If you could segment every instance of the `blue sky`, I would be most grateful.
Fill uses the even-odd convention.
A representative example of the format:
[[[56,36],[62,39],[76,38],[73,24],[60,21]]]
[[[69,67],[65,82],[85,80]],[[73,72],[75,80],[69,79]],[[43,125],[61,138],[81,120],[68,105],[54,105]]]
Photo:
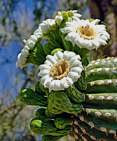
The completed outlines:
[[[13,39],[11,42],[9,42],[7,46],[4,46],[0,47],[0,99],[1,97],[5,97],[5,99],[7,99],[7,93],[11,99],[15,97],[16,97],[17,94],[18,96],[18,92],[21,86],[25,80],[26,76],[21,72],[21,70],[16,67],[16,64],[17,56],[20,51],[22,47],[22,44],[20,42]],[[13,16],[17,18],[17,22],[19,20],[18,17],[21,12],[22,12],[22,8],[26,8],[28,10],[30,21],[31,22],[33,23],[34,22],[33,20],[34,16],[33,13],[34,5],[36,1],[30,0],[20,0],[15,8],[15,11],[13,12]],[[45,14],[48,10],[51,16],[54,10],[55,12],[57,0],[55,3],[55,0],[46,0],[46,6],[44,10],[45,12]],[[6,100],[4,100],[9,102],[9,98],[8,100]]]
[[[22,78],[23,78],[23,77],[20,70],[16,67],[16,63],[17,55],[20,50],[21,47],[19,43],[17,42],[11,42],[8,47],[4,47],[0,48],[0,69],[1,67],[0,72],[0,96],[5,95],[3,94],[9,93],[9,95],[14,97],[17,93],[17,90],[18,92],[20,86],[22,85],[20,84],[17,84],[16,86],[17,74],[21,75],[20,76],[19,80],[20,79]],[[24,80],[22,79],[22,81],[20,80],[20,83]]]

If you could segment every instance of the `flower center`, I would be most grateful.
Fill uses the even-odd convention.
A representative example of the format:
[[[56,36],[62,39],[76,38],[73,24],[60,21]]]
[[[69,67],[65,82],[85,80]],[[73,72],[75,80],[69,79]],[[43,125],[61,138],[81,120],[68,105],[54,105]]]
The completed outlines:
[[[59,80],[68,75],[69,71],[70,71],[70,67],[69,62],[63,59],[61,60],[51,68],[50,73],[51,76],[55,79],[59,79]]]
[[[95,30],[91,27],[88,25],[86,26],[82,26],[76,30],[78,31],[76,32],[80,32],[80,36],[86,39],[91,39],[95,38],[96,34]]]

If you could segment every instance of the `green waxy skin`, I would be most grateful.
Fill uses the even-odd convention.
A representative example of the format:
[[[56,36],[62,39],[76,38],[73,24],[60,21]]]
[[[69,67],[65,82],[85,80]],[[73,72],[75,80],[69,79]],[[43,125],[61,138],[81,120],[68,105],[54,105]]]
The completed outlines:
[[[116,124],[117,120],[117,110],[109,109],[94,109],[86,108],[85,110],[87,114],[90,114],[103,119],[103,118],[109,120],[111,119],[112,122],[113,120]]]
[[[111,57],[107,57],[109,58],[100,59],[90,62],[90,64],[86,67],[86,71],[89,71],[96,68],[110,68],[117,67],[117,58]]]
[[[94,104],[96,108],[96,106],[103,108],[107,109],[106,108],[112,109],[110,108],[114,109],[112,108],[117,109],[117,93],[100,93],[94,94],[96,93],[92,94],[94,93],[90,94],[86,94],[85,103],[88,104]]]
[[[110,79],[117,79],[117,67],[113,67],[115,68],[95,68],[90,70],[86,72],[86,80],[89,82],[97,80]]]
[[[85,76],[86,78],[84,70],[81,75],[81,76],[77,82],[74,83],[76,84],[74,84],[77,89],[82,92],[85,90],[86,90],[87,86],[87,82]]]
[[[86,93],[116,93],[117,91],[117,79],[106,79],[104,80],[98,80],[90,82],[88,82],[87,86]]]
[[[51,115],[55,115],[65,113],[63,112],[76,115],[80,112],[81,112],[81,104],[73,104],[68,97],[66,93],[62,91],[60,92],[56,91],[58,92],[54,92],[54,90],[48,97],[48,103],[47,112]]]
[[[85,101],[85,97],[84,94],[79,91],[75,86],[72,86],[70,87],[66,90],[67,94],[70,99],[71,100],[76,103],[81,103]]]

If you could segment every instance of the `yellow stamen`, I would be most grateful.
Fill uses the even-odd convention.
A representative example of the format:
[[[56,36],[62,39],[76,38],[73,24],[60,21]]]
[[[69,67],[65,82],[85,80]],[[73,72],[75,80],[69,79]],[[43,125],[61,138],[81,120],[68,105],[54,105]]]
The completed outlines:
[[[68,75],[70,68],[69,62],[63,59],[61,60],[51,68],[50,73],[51,76],[55,79],[59,79],[59,80]]]
[[[77,28],[76,32],[80,33],[80,36],[86,39],[90,39],[88,40],[95,38],[96,34],[96,32],[93,28],[88,25],[86,26],[82,26],[78,28]]]

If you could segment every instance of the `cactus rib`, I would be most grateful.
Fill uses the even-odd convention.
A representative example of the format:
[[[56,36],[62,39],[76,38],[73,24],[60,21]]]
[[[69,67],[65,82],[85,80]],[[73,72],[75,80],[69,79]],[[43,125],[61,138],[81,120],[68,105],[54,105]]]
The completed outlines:
[[[86,108],[85,110],[88,115],[91,115],[95,117],[99,118],[103,120],[104,119],[106,121],[108,121],[107,127],[110,122],[111,124],[114,123],[114,127],[113,128],[117,130],[117,110],[111,109],[94,109]]]
[[[117,79],[107,79],[103,80],[99,80],[93,81],[88,83],[86,91],[88,93],[101,93],[99,92],[104,93],[114,93],[115,92],[116,94],[117,90]]]
[[[117,109],[117,93],[99,93],[97,94],[86,94],[85,103],[88,104],[92,104],[100,106],[104,106],[101,108],[105,107],[103,108],[110,108],[108,109],[112,108]]]
[[[117,67],[113,67],[115,68],[95,68],[86,72],[86,79],[88,82],[97,80],[110,79],[117,79]]]
[[[117,58],[113,57],[107,57],[109,58],[100,59],[90,62],[90,64],[86,67],[86,71],[88,71],[95,68],[110,68],[117,67]]]

